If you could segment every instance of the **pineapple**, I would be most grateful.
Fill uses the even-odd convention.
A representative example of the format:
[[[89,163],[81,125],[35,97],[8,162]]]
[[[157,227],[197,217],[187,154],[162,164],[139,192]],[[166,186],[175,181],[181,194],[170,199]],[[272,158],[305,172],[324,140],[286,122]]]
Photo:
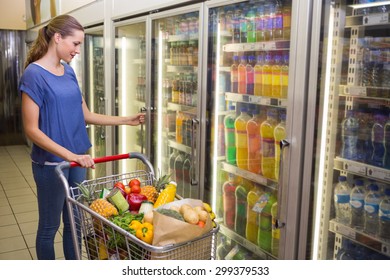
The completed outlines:
[[[96,199],[91,203],[90,208],[97,213],[106,218],[110,218],[109,217],[118,215],[118,210],[109,202],[105,199],[99,198],[100,199]]]
[[[78,187],[80,191],[80,194],[77,198],[78,201],[82,200],[82,204],[84,202],[88,205],[89,205],[97,198],[94,191],[94,186],[92,185],[88,185],[78,184]]]
[[[153,203],[155,202],[158,196],[158,192],[155,186],[148,185],[146,186],[141,187],[141,191],[140,193],[146,196],[148,200],[149,201]]]
[[[153,184],[156,189],[158,193],[161,192],[170,181],[170,174],[161,176],[161,172],[159,172],[159,177],[157,178],[156,179]]]

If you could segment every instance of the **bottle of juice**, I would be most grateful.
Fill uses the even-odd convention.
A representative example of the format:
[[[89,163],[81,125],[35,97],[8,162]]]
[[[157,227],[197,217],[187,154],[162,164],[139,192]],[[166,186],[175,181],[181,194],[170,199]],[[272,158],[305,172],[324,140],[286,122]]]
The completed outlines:
[[[281,97],[281,57],[280,53],[276,53],[274,56],[274,59],[271,72],[272,72],[272,97],[279,98]]]
[[[233,63],[231,66],[231,89],[230,89],[232,93],[238,93],[238,57],[239,56],[235,55],[233,57]]]
[[[250,55],[248,58],[248,62],[246,66],[246,81],[247,85],[246,86],[247,90],[246,93],[250,95],[254,95],[254,68],[255,60],[254,56]]]
[[[248,171],[252,172],[256,174],[261,174],[261,147],[260,126],[262,122],[260,115],[260,108],[257,106],[253,111],[253,117],[248,121],[246,131],[247,129],[248,149]]]
[[[244,55],[242,55],[240,60],[240,64],[238,66],[238,93],[242,94],[246,94],[246,84],[247,86],[246,77],[246,71],[247,57]]]
[[[256,25],[255,21],[256,13],[255,7],[251,6],[248,11],[246,16],[247,18],[247,42],[250,43],[256,42]]]
[[[281,151],[280,146],[280,142],[284,139],[286,138],[286,115],[285,113],[281,113],[280,118],[280,123],[276,126],[274,130],[275,148],[275,179],[278,180],[279,178],[280,158]]]
[[[276,0],[274,8],[273,25],[273,40],[279,40],[283,39],[283,18],[282,5],[280,1],[281,0]]]
[[[257,245],[257,241],[259,225],[260,213],[254,210],[254,207],[256,203],[264,192],[259,188],[253,188],[248,192],[247,199],[247,214],[246,235],[246,239],[247,239],[251,242]]]
[[[262,94],[262,84],[263,58],[263,54],[259,54],[257,57],[257,61],[254,67],[254,95],[257,96],[261,96]]]
[[[265,205],[263,209],[261,210],[260,219],[260,223],[258,237],[258,244],[260,248],[270,253],[271,253],[272,239],[272,215],[271,213],[272,205],[277,201],[275,193],[269,193],[268,200]]]
[[[223,193],[223,213],[224,223],[227,228],[234,230],[235,226],[234,227],[235,221],[235,211],[236,213],[235,205],[236,207],[235,200],[235,196],[236,184],[235,184],[233,175],[229,174],[229,180],[224,183],[222,187]]]
[[[224,135],[225,139],[225,152],[226,162],[230,164],[236,165],[236,154],[235,129],[234,125],[236,118],[236,113],[235,108],[232,104],[229,107],[229,114],[225,116],[224,121],[224,127],[225,131]]]
[[[178,143],[182,143],[183,138],[182,137],[182,132],[183,116],[182,112],[177,112],[176,117],[176,140]]]
[[[246,106],[242,104],[240,111],[241,111],[240,115],[236,118],[235,123],[235,133],[236,155],[236,159],[237,165],[239,168],[247,170],[248,166],[247,162],[248,158],[247,136],[247,132],[246,129],[247,123],[251,117],[249,116],[247,112],[248,110]]]
[[[248,192],[246,188],[243,184],[241,184],[236,187],[235,194],[235,201],[236,205],[235,210],[236,210],[235,217],[235,232],[244,237],[246,236],[247,213],[247,196]]]
[[[179,103],[179,76],[177,75],[175,79],[172,82],[172,103]]]
[[[286,97],[287,99],[288,91],[288,85],[289,67],[289,54],[287,50],[283,55],[283,60],[281,68],[281,95],[280,97],[285,99]]]
[[[263,68],[262,82],[263,89],[262,90],[263,96],[271,97],[272,95],[272,57],[270,52],[267,52],[265,56]]]
[[[261,136],[262,158],[261,165],[262,175],[267,178],[271,179],[275,179],[275,146],[274,133],[274,129],[277,123],[276,119],[277,113],[274,108],[267,111],[267,118],[261,125],[260,130]]]
[[[256,20],[255,18],[256,24],[256,40],[257,42],[261,42],[264,41],[264,15],[264,6],[262,5],[258,5],[256,15]]]
[[[283,15],[283,39],[286,40],[290,40],[291,28],[291,0],[285,0],[284,3],[282,11]]]
[[[272,221],[272,232],[271,251],[272,255],[273,255],[276,257],[278,257],[279,250],[280,230],[280,229],[276,227],[276,220],[278,212],[278,203],[276,202],[272,205],[271,209]]]

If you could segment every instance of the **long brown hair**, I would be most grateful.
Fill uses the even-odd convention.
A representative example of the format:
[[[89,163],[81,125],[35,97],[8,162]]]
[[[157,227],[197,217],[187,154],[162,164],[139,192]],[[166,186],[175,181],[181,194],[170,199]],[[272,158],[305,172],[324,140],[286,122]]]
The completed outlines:
[[[40,29],[38,33],[38,37],[36,39],[33,43],[27,56],[25,64],[25,68],[31,63],[38,60],[44,56],[48,50],[50,40],[51,40],[55,33],[59,33],[63,38],[72,35],[75,30],[85,31],[84,30],[83,26],[73,17],[69,15],[61,15],[54,18],[45,26]]]

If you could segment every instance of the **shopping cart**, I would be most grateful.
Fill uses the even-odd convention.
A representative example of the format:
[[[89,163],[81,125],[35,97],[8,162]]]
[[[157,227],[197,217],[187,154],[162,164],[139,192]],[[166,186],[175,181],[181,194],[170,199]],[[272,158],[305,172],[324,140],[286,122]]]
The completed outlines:
[[[216,259],[216,236],[219,229],[218,225],[209,232],[197,238],[190,241],[172,245],[160,246],[153,246],[142,241],[127,231],[90,209],[87,203],[83,202],[81,195],[80,186],[70,187],[62,171],[79,165],[74,162],[62,162],[56,168],[56,172],[64,186],[67,198],[67,203],[72,229],[72,236],[77,259],[102,260],[102,259],[157,260],[195,260]],[[119,160],[124,159],[137,159],[142,161],[146,166],[148,171],[142,170],[84,181],[80,184],[96,194],[100,194],[105,189],[111,190],[116,182],[126,182],[134,178],[140,179],[141,185],[152,185],[154,178],[154,170],[152,165],[143,154],[134,152],[134,153],[116,155],[93,159],[95,163],[99,163]]]

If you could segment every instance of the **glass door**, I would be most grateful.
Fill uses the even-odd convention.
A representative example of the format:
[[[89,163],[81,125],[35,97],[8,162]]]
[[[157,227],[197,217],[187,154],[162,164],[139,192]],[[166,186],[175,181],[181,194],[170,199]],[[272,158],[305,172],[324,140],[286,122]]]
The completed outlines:
[[[170,11],[152,20],[152,97],[152,106],[154,110],[152,122],[152,130],[153,136],[151,148],[151,155],[156,171],[162,174],[171,174],[171,179],[177,182],[177,194],[186,198],[200,198],[200,190],[198,182],[199,146],[199,114],[200,96],[199,92],[200,78],[199,58],[201,54],[199,48],[200,44],[199,15],[199,5],[192,6]]]
[[[104,69],[104,46],[103,27],[91,29],[85,31],[85,66],[84,70],[85,80],[84,88],[86,102],[91,112],[102,114],[105,114],[105,87],[104,80],[105,82]],[[91,153],[91,157],[96,158],[106,156],[106,134],[104,126],[89,125],[88,128],[89,135],[92,144]],[[96,165],[95,169],[88,169],[89,176],[92,178],[102,177],[106,176],[106,163]]]
[[[390,230],[389,215],[390,195],[389,135],[390,122],[389,115],[390,87],[389,80],[390,58],[390,40],[389,17],[390,1],[338,1],[327,1],[323,7],[324,29],[322,41],[323,59],[320,63],[318,78],[321,113],[317,122],[319,129],[315,140],[316,154],[313,170],[318,170],[312,178],[317,190],[315,197],[315,215],[313,222],[313,244],[310,258],[318,259],[390,259]]]
[[[122,22],[115,26],[115,111],[116,115],[125,116],[133,115],[139,112],[145,108],[148,96],[146,78],[146,22],[144,17],[133,21]],[[116,129],[115,138],[115,152],[120,154],[124,153],[135,152],[146,153],[145,146],[145,125],[139,126],[121,126]],[[126,173],[145,168],[139,160],[129,160],[125,161],[120,161],[116,162],[115,170],[120,173]]]
[[[221,236],[217,251],[218,259],[275,259],[279,257],[279,244],[282,224],[278,224],[278,212],[283,204],[281,189],[284,174],[282,170],[284,160],[283,155],[288,144],[286,140],[290,129],[287,121],[290,117],[288,109],[293,99],[289,90],[290,64],[290,49],[292,1],[240,1],[210,8],[208,14],[208,77],[206,106],[210,116],[206,138],[211,142],[206,145],[205,178],[208,188],[204,193],[211,202],[221,226]]]

